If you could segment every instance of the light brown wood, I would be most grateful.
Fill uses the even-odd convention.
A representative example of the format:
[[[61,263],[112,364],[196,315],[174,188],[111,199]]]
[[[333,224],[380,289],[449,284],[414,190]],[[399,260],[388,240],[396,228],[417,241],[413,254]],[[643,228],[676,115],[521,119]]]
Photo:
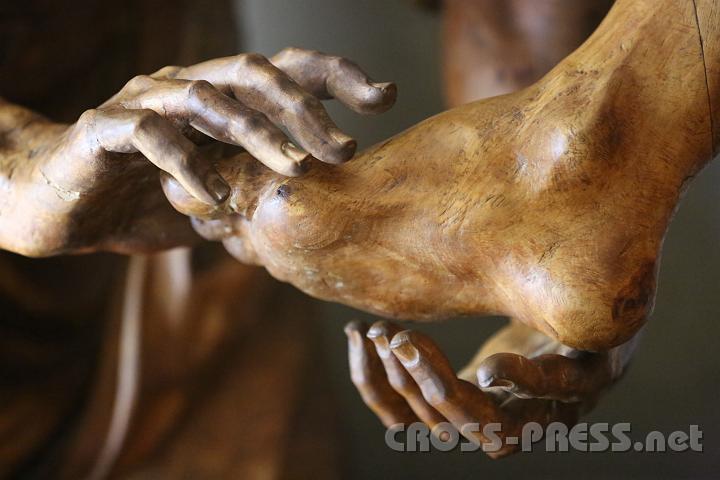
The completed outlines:
[[[341,302],[388,317],[431,320],[459,315],[500,314],[511,316],[566,345],[585,350],[606,350],[628,341],[640,329],[652,308],[662,239],[680,197],[689,180],[711,159],[713,140],[706,75],[695,9],[691,2],[620,0],[590,39],[540,81],[521,92],[478,102],[442,113],[365,152],[341,169],[317,164],[299,180],[279,177],[241,156],[219,167],[234,189],[224,207],[208,207],[186,196],[168,176],[164,190],[178,209],[194,216],[216,217],[207,227],[220,225],[234,233],[224,244],[239,258],[263,264],[277,278],[290,282],[315,297]]]
[[[352,156],[356,143],[335,127],[318,100],[332,94],[363,114],[388,108],[394,99],[394,85],[372,83],[355,64],[338,57],[290,48],[274,59],[283,71],[258,54],[237,55],[187,67],[167,67],[152,76],[137,76],[109,101],[99,105],[116,80],[118,89],[132,72],[156,69],[161,62],[213,57],[225,39],[234,48],[228,0],[215,2],[212,9],[201,3],[162,0],[110,7],[82,0],[52,7],[33,0],[12,6],[0,74],[0,142],[0,368],[0,476],[74,479],[156,475],[245,475],[260,470],[280,478],[310,470],[320,478],[336,478],[334,440],[325,386],[302,375],[311,363],[318,373],[307,298],[292,299],[294,293],[269,282],[266,273],[237,264],[213,246],[197,249],[193,269],[188,255],[171,252],[148,259],[133,258],[131,280],[123,292],[123,257],[92,255],[29,259],[18,254],[40,257],[107,250],[133,254],[198,243],[188,221],[168,204],[158,182],[158,169],[168,168],[203,200],[212,203],[222,196],[223,185],[202,153],[219,147],[209,136],[244,146],[284,173],[295,174],[308,154],[338,163]],[[299,467],[292,461],[305,450],[293,446],[302,440],[319,451]],[[227,422],[216,445],[203,441],[202,431]],[[237,443],[239,419],[262,443]],[[294,140],[309,152],[293,146],[277,125],[299,135]],[[247,385],[265,381],[265,391],[248,395]],[[37,33],[38,14],[53,28]],[[307,412],[324,415],[322,425],[311,420]],[[246,347],[244,340],[252,341],[254,349],[231,356]],[[25,107],[53,114],[51,120]]]
[[[158,188],[155,172],[164,170],[200,201],[211,206],[226,199],[230,189],[213,167],[208,155],[195,143],[240,146],[280,174],[294,176],[303,172],[311,155],[333,165],[347,161],[355,154],[356,142],[333,123],[319,99],[336,98],[358,113],[380,113],[394,104],[397,88],[391,83],[373,83],[356,64],[344,58],[289,47],[270,60],[258,54],[245,54],[211,60],[187,67],[165,67],[150,75],[139,75],[128,81],[121,91],[97,108],[85,111],[73,125],[52,122],[36,113],[0,99],[0,133],[3,147],[0,170],[6,188],[0,219],[0,248],[32,257],[101,251],[145,253],[194,243],[194,238],[186,220],[171,209]],[[300,145],[291,142],[281,128],[285,128]]]
[[[622,370],[633,340],[651,310],[662,238],[684,188],[717,149],[720,59],[717,6],[709,0],[692,2],[621,0],[592,38],[544,78],[523,91],[447,111],[371,149],[341,169],[316,163],[303,179],[282,177],[302,173],[313,156],[333,165],[350,158],[355,143],[332,124],[317,99],[335,97],[362,114],[387,109],[395,98],[394,86],[371,82],[352,62],[336,57],[291,48],[271,61],[253,54],[220,59],[186,68],[171,67],[131,80],[121,92],[71,125],[55,123],[9,102],[0,102],[0,170],[5,193],[0,206],[0,247],[26,255],[41,256],[109,250],[133,254],[196,242],[185,219],[169,209],[156,183],[156,167],[164,171],[164,191],[179,210],[194,217],[195,228],[207,238],[218,239],[240,260],[264,265],[275,275],[318,297],[350,304],[385,316],[425,320],[468,314],[501,313],[517,319],[486,346],[459,381],[438,348],[424,336],[386,324],[367,332],[350,328],[351,356],[361,368],[373,348],[386,353],[374,373],[396,369],[389,390],[404,415],[375,401],[364,376],[353,378],[383,421],[419,419],[430,422],[501,419],[514,433],[525,420],[572,421]],[[193,337],[191,332],[167,328],[188,291],[180,288],[179,301],[157,306],[148,328],[156,356],[149,363],[147,383],[169,385],[146,394],[148,409],[131,423],[127,414],[113,417],[106,400],[93,403],[83,420],[102,431],[82,430],[69,465],[102,476],[116,463],[122,467],[139,463],[165,436],[187,405],[183,389],[194,367],[211,363],[221,338],[194,344],[186,364],[167,362]],[[69,371],[39,388],[13,393],[12,416],[0,429],[15,428],[42,407],[36,397],[79,383]],[[8,469],[50,435],[74,397],[67,397],[9,450]],[[195,148],[209,137],[246,149],[278,173],[274,174],[247,155],[223,159],[217,164],[230,189],[207,161],[225,153]],[[544,59],[541,67],[500,77],[526,81],[552,61]],[[129,431],[141,439],[124,452],[112,438],[125,439]],[[584,362],[567,360],[577,349],[598,351]],[[108,343],[108,368],[114,371],[122,360]],[[233,295],[234,277],[224,282],[222,305]],[[100,390],[115,380],[103,370],[96,386]],[[250,290],[239,282],[236,299],[245,299]],[[285,127],[300,145],[295,147],[276,125]],[[499,409],[493,395],[514,400]],[[7,282],[20,297],[25,290]]]

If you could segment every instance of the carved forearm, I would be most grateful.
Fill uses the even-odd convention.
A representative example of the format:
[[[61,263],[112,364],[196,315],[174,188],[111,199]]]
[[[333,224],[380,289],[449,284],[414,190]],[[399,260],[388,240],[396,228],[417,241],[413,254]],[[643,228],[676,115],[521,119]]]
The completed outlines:
[[[39,145],[51,138],[46,135],[68,126],[51,122],[43,116],[33,111],[18,105],[11,103],[0,97],[0,145],[1,151],[5,151],[14,146],[19,146],[29,144],[35,144]]]
[[[85,111],[71,127],[43,125],[44,130],[24,138],[22,132],[9,139],[7,170],[8,187],[0,219],[0,247],[28,255],[47,255],[105,250],[124,253],[145,253],[194,243],[197,239],[185,218],[170,208],[159,187],[158,174],[163,171],[179,182],[183,189],[204,205],[214,205],[226,199],[230,189],[213,167],[212,156],[197,144],[222,143],[242,147],[270,168],[282,175],[301,175],[310,156],[332,164],[342,163],[353,156],[357,143],[336,126],[319,100],[334,98],[361,114],[380,113],[393,106],[397,90],[393,84],[373,82],[357,65],[345,58],[291,47],[268,59],[255,53],[215,59],[187,67],[165,67],[150,75],[140,75],[130,80],[118,93],[98,108]],[[32,119],[19,108],[5,115]],[[24,121],[6,122],[10,133]],[[55,134],[54,142],[43,143],[44,137]]]
[[[46,230],[32,220],[38,213],[37,205],[38,195],[43,186],[34,189],[30,188],[33,183],[33,173],[37,159],[42,157],[56,142],[67,126],[51,122],[42,116],[25,108],[10,103],[0,98],[0,182],[3,186],[0,190],[0,249],[28,255],[42,254],[43,246],[50,240],[45,237]]]

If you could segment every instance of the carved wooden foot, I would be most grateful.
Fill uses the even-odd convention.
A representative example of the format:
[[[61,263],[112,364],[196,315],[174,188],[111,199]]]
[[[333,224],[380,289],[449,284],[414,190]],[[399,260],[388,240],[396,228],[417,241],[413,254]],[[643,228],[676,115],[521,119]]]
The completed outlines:
[[[716,94],[707,84],[699,28],[712,20],[707,9],[697,18],[692,2],[662,2],[619,0],[592,38],[534,86],[517,93],[471,104],[438,115],[369,150],[342,168],[317,164],[302,178],[283,178],[241,156],[218,166],[233,189],[228,202],[218,207],[204,205],[190,197],[168,176],[163,187],[176,209],[199,218],[195,227],[209,238],[221,239],[237,258],[265,265],[275,277],[290,282],[315,297],[341,302],[388,317],[427,320],[466,314],[501,314],[510,316],[575,349],[604,351],[628,341],[639,330],[652,308],[660,250],[665,232],[687,182],[710,160],[715,146],[708,99]],[[710,43],[713,39],[711,28],[701,37]]]

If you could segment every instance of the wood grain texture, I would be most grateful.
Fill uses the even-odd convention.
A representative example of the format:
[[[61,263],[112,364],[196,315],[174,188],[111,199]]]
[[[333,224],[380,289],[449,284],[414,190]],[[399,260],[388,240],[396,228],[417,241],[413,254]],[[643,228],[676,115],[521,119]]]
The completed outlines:
[[[313,296],[351,305],[386,317],[432,320],[460,315],[502,314],[514,317],[566,345],[585,350],[605,350],[626,342],[641,328],[652,308],[661,246],[667,227],[689,179],[711,159],[711,119],[702,46],[693,2],[619,0],[595,33],[576,51],[538,82],[521,92],[474,103],[442,113],[363,153],[342,169],[317,164],[304,178],[283,179],[239,157],[219,167],[234,188],[224,208],[208,208],[184,195],[169,179],[164,191],[179,210],[198,216],[225,218],[226,227],[235,233],[224,242],[238,258],[264,264],[275,277],[292,283]],[[713,26],[717,18],[711,15],[702,21]]]
[[[706,68],[706,79],[708,90],[713,130],[713,155],[717,153],[720,142],[720,36],[718,32],[720,25],[720,5],[712,0],[693,0],[699,27],[699,33],[702,43],[703,60]]]

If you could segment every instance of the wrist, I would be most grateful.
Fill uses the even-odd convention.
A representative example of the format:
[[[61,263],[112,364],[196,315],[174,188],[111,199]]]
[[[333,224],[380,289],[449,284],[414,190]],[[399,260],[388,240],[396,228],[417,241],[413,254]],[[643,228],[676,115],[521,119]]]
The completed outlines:
[[[53,122],[30,110],[10,103],[0,98],[0,186],[0,249],[11,251],[22,255],[36,257],[51,255],[62,251],[62,241],[45,226],[55,222],[54,215],[47,211],[40,211],[37,207],[43,200],[42,186],[36,177],[38,164],[46,157],[46,152],[54,147],[67,126]]]

